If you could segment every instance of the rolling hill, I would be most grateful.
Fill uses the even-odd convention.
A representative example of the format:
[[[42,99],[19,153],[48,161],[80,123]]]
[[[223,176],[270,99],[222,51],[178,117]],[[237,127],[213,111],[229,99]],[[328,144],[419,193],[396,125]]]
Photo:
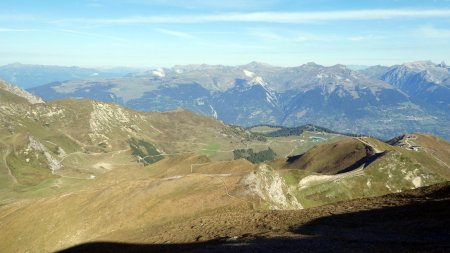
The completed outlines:
[[[218,120],[181,109],[169,112],[139,112],[111,103],[82,99],[66,99],[47,102],[3,81],[0,85],[0,212],[0,249],[7,251],[21,252],[34,251],[54,251],[91,241],[107,241],[162,244],[199,242],[208,244],[210,240],[244,240],[257,237],[292,236],[302,229],[297,227],[336,210],[345,215],[352,207],[361,210],[384,205],[398,197],[384,197],[380,199],[360,199],[385,195],[442,183],[433,192],[448,188],[444,183],[450,179],[449,166],[450,143],[428,134],[407,134],[386,142],[367,137],[352,137],[309,127],[294,135],[263,136],[260,129],[248,129],[227,125]],[[406,240],[421,243],[434,243],[442,246],[446,238],[433,235],[431,239]],[[270,152],[270,160],[258,160],[254,158]],[[439,195],[434,198],[445,205],[446,197]],[[407,200],[400,198],[398,206],[406,205]],[[340,201],[355,201],[346,203],[333,204]],[[245,154],[255,155],[250,160]],[[427,201],[424,194],[420,201]]]

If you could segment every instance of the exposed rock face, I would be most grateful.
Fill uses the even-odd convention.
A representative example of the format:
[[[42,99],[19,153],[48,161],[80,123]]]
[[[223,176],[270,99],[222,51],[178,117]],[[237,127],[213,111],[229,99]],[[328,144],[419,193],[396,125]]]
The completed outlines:
[[[89,124],[91,133],[90,135],[91,139],[95,142],[102,141],[108,141],[108,137],[105,135],[111,132],[116,128],[118,128],[132,134],[136,127],[133,129],[129,125],[130,119],[130,115],[122,108],[116,105],[109,104],[97,102],[92,102],[92,110],[90,114]]]
[[[259,197],[265,201],[270,205],[269,209],[279,210],[300,209],[304,208],[291,193],[283,178],[275,171],[268,168],[266,164],[261,164],[256,171],[252,172],[248,175],[242,179],[242,182],[248,190],[248,194],[254,194]]]
[[[52,172],[53,173],[54,173],[62,167],[62,166],[58,160],[48,151],[46,147],[32,136],[29,136],[29,140],[28,149],[31,150],[35,150],[33,151],[43,153],[47,161],[47,163]]]
[[[33,104],[44,103],[44,102],[42,99],[42,98],[35,96],[28,92],[16,86],[10,84],[1,80],[0,81],[0,88],[5,90],[13,94],[26,99],[29,103]]]
[[[445,64],[435,64],[429,61],[419,61],[391,67],[385,73],[378,78],[381,80],[386,81],[404,92],[409,96],[411,100],[420,105],[426,107],[436,108],[446,110],[450,110],[450,71]]]

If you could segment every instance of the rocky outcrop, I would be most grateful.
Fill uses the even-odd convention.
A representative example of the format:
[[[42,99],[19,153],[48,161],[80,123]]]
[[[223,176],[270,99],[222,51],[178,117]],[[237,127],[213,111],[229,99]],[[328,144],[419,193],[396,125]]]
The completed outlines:
[[[27,150],[34,150],[32,151],[43,153],[47,161],[49,169],[50,168],[52,172],[53,173],[54,173],[62,167],[62,166],[58,160],[54,157],[42,143],[37,140],[32,136],[29,136],[29,142]]]
[[[0,88],[5,90],[15,95],[26,99],[28,102],[32,104],[45,103],[42,98],[35,96],[28,92],[16,86],[10,84],[6,82],[0,80]]]
[[[279,210],[302,209],[302,206],[295,197],[290,191],[283,178],[276,171],[269,168],[266,164],[261,164],[257,170],[252,172],[243,178],[241,182],[247,190],[247,194],[255,195],[259,197],[268,203],[270,209]]]

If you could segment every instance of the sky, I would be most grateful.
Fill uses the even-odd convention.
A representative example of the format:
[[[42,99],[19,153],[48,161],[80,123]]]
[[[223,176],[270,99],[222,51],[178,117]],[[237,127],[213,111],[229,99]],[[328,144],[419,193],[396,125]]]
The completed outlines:
[[[450,0],[334,0],[130,0],[27,0],[1,0],[0,5],[0,65],[18,62],[29,64],[92,66],[168,67],[179,64],[212,64],[239,65],[257,61],[282,66],[297,66],[310,61],[325,65],[343,64],[352,65],[390,65],[419,60],[431,60],[437,63],[450,60]]]

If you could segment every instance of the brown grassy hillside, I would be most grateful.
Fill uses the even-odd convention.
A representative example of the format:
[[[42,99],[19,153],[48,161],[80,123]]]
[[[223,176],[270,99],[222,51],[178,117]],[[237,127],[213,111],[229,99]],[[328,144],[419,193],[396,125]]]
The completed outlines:
[[[350,138],[334,143],[317,146],[311,149],[297,159],[291,159],[294,161],[289,161],[282,167],[286,169],[292,169],[307,170],[310,172],[314,172],[327,175],[333,175],[340,172],[366,157],[373,155],[374,153],[370,148],[361,142],[354,138]]]

